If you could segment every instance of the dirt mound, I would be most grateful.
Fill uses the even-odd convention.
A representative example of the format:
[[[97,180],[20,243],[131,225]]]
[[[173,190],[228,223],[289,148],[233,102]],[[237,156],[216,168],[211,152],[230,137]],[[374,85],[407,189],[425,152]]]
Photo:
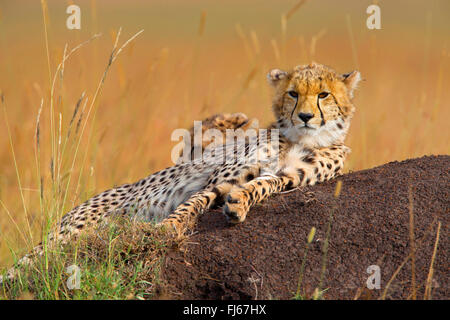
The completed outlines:
[[[330,299],[376,298],[380,297],[394,273],[404,263],[387,291],[386,298],[405,299],[411,296],[412,270],[411,259],[407,259],[411,252],[409,236],[409,193],[413,198],[414,232],[416,241],[415,268],[415,279],[418,298],[423,298],[426,280],[429,272],[437,231],[438,222],[441,222],[439,242],[435,260],[432,284],[432,299],[450,299],[448,278],[449,244],[448,230],[450,201],[450,156],[428,156],[422,158],[390,163],[368,170],[350,173],[340,178],[343,183],[341,195],[337,201],[333,196],[336,180],[289,193],[276,195],[252,210],[244,223],[236,226],[228,225],[220,210],[211,211],[201,217],[195,234],[189,238],[182,250],[170,252],[166,258],[162,274],[174,298],[195,299],[289,299],[294,296],[306,244],[306,238],[312,226],[317,228],[316,236],[308,251],[302,287],[308,297],[319,284],[323,256],[322,248],[326,234],[331,208],[335,207],[328,253],[327,267],[322,288],[327,289],[323,298]],[[379,265],[381,273],[381,290],[368,290],[366,284],[368,277],[367,268],[372,265]],[[308,191],[314,193],[312,200],[304,194]]]

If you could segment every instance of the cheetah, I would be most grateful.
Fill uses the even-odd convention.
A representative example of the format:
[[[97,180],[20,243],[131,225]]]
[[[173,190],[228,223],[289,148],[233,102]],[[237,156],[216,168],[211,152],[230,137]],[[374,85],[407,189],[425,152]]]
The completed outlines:
[[[213,147],[221,144],[226,143],[226,130],[232,130],[236,133],[239,130],[244,133],[248,130],[258,128],[258,120],[253,118],[249,119],[244,113],[236,113],[230,114],[227,113],[223,114],[216,114],[206,118],[201,121],[201,126],[200,139],[196,139],[195,127],[190,127],[188,140],[193,143],[190,148],[185,159],[192,160],[196,158],[195,150],[199,150],[201,155],[207,147]],[[208,136],[208,131],[212,129],[219,131],[219,139],[215,140]],[[179,159],[183,159],[186,146],[185,146],[180,150]],[[197,144],[195,143],[199,140]]]
[[[260,134],[244,140],[242,154],[238,154],[234,147],[228,149],[229,142],[216,143],[208,155],[199,159],[193,156],[192,150],[184,155],[192,161],[178,163],[131,184],[125,184],[98,194],[65,214],[54,231],[48,234],[48,241],[66,242],[87,228],[116,215],[129,215],[140,220],[157,222],[159,226],[179,234],[184,233],[194,225],[199,215],[213,207],[223,206],[223,213],[230,224],[243,223],[251,207],[276,193],[329,180],[342,174],[345,159],[350,150],[344,143],[355,108],[352,102],[354,93],[361,79],[359,71],[342,74],[325,65],[312,63],[295,67],[288,71],[273,69],[267,75],[268,82],[274,89],[272,108],[276,120],[265,128],[267,136],[277,137],[264,142]],[[223,131],[227,129],[250,129],[254,121],[241,114],[228,115],[217,115],[207,119],[205,128],[216,128]],[[42,253],[42,246],[38,245],[30,254],[25,256],[19,263],[27,263],[32,255]],[[209,162],[213,155],[230,156],[225,162]],[[242,161],[242,158],[250,159],[255,161]],[[7,275],[15,273],[12,268]],[[209,149],[202,144],[202,150]]]

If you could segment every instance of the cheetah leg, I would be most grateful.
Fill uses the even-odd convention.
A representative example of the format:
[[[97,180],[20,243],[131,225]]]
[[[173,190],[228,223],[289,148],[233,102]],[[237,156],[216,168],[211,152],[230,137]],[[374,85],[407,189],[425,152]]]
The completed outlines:
[[[212,174],[211,182],[209,181],[204,190],[198,192],[193,195],[186,201],[177,207],[173,213],[160,223],[160,226],[164,226],[173,231],[180,234],[185,233],[187,229],[192,227],[200,215],[210,208],[214,206],[223,204],[225,196],[230,192],[235,185],[244,183],[250,181],[255,176],[259,175],[260,167],[259,165],[251,165],[242,164],[242,167],[236,167],[234,173],[238,172],[240,174],[235,174],[230,178],[226,179],[222,176],[220,177],[221,168]],[[216,180],[220,181],[216,184]]]
[[[167,229],[179,234],[183,234],[195,224],[199,215],[200,215],[217,203],[219,199],[223,199],[225,194],[226,194],[232,189],[232,184],[225,182],[215,187],[211,190],[203,190],[194,194],[186,201],[177,207],[174,212],[161,222],[160,225],[166,227]]]
[[[243,222],[252,206],[264,200],[273,194],[288,190],[300,186],[313,185],[317,182],[329,180],[342,173],[343,164],[345,157],[349,150],[346,146],[334,146],[334,147],[318,149],[300,159],[292,161],[275,175],[263,176],[258,177],[241,186],[235,186],[225,199],[224,212],[230,222],[234,224]]]
[[[223,211],[229,222],[235,224],[243,222],[245,219],[247,214],[251,207],[267,198],[272,194],[280,192],[286,189],[286,186],[290,183],[291,179],[287,177],[269,176],[261,176],[241,186],[233,188],[226,198],[225,206],[224,206]]]
[[[160,223],[160,226],[164,226],[170,230],[183,235],[188,228],[193,226],[198,216],[211,207],[215,202],[217,195],[215,192],[203,190],[197,193],[192,196],[185,202],[177,207],[176,210]]]

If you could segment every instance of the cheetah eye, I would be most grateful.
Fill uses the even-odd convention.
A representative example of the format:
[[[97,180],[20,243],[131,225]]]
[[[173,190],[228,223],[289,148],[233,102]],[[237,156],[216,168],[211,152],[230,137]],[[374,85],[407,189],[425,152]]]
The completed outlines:
[[[287,93],[290,95],[288,96],[292,96],[291,97],[296,99],[297,97],[298,99],[298,93],[295,91],[288,91]]]
[[[318,97],[321,99],[327,98],[326,97],[330,94],[327,92],[322,92],[318,94]]]

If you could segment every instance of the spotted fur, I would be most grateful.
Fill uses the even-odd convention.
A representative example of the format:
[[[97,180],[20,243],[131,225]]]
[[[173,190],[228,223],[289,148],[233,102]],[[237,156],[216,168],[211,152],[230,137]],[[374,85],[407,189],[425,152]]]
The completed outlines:
[[[355,109],[352,103],[353,93],[361,78],[359,72],[355,71],[347,74],[340,74],[325,65],[313,64],[298,66],[289,72],[276,69],[269,72],[268,81],[274,88],[273,111],[277,121],[270,125],[268,130],[278,129],[280,133],[278,155],[266,158],[278,160],[275,162],[258,162],[252,165],[238,163],[229,163],[216,169],[212,175],[214,183],[208,183],[204,188],[178,207],[162,224],[177,230],[184,230],[193,223],[198,215],[213,206],[224,202],[224,213],[231,223],[239,223],[244,221],[251,207],[274,193],[280,192],[300,186],[310,185],[329,180],[342,173],[345,159],[350,150],[343,144]],[[253,152],[270,152],[271,146],[262,148],[256,148]]]
[[[258,136],[244,142],[244,156],[258,161],[243,161],[231,148],[231,160],[221,163],[210,163],[191,154],[187,155],[194,161],[178,164],[155,173],[132,184],[126,184],[103,192],[74,208],[63,217],[54,231],[48,235],[48,240],[68,241],[74,236],[87,228],[116,215],[127,215],[146,221],[154,221],[181,234],[194,224],[198,216],[211,207],[223,205],[223,211],[230,223],[239,223],[244,221],[251,207],[275,193],[328,180],[342,173],[345,158],[350,150],[343,144],[355,108],[350,100],[360,79],[359,71],[341,75],[329,67],[313,63],[296,67],[289,71],[273,70],[268,73],[268,80],[275,90],[272,106],[276,121],[267,127],[267,136],[278,132],[277,140],[266,143]],[[254,121],[241,114],[226,114],[209,117],[203,124],[204,130],[214,128],[223,131],[227,129],[240,129],[247,130],[254,127]],[[228,141],[223,141],[212,148],[214,154],[229,156]],[[31,253],[41,253],[43,248],[39,245]],[[27,255],[20,262],[27,263],[31,255]],[[206,143],[201,144],[202,150],[207,149]],[[14,275],[14,268],[8,274]]]

